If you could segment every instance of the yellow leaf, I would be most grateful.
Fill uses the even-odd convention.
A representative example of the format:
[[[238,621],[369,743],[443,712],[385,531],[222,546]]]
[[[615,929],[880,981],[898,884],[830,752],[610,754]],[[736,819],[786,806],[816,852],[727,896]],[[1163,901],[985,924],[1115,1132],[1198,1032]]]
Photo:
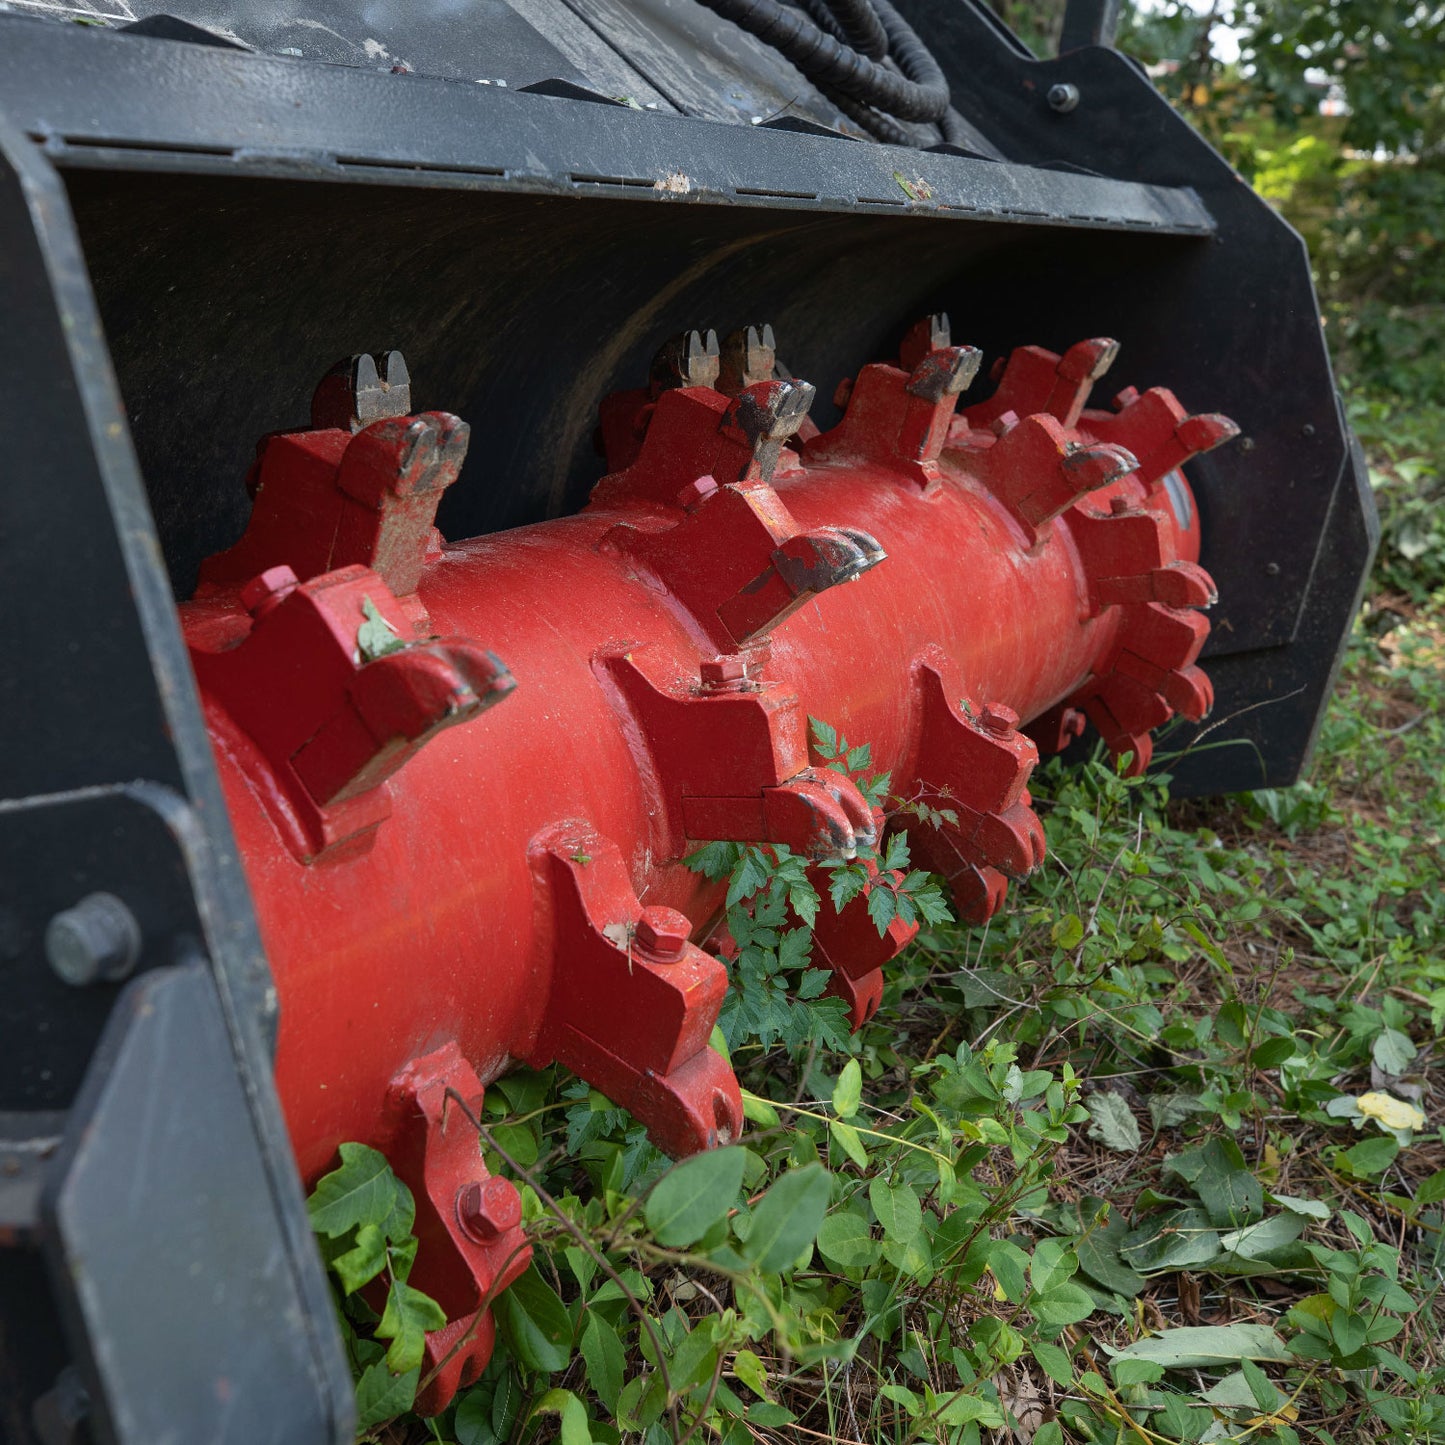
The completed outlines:
[[[1382,1092],[1369,1092],[1356,1098],[1356,1105],[1361,1114],[1379,1121],[1385,1128],[1393,1130],[1400,1129],[1418,1130],[1425,1128],[1427,1121],[1426,1115],[1415,1106]]]
[[[1286,1402],[1274,1413],[1269,1415],[1259,1415],[1249,1419],[1245,1423],[1249,1428],[1277,1427],[1287,1422],[1291,1422],[1298,1419],[1299,1412],[1296,1406]]]

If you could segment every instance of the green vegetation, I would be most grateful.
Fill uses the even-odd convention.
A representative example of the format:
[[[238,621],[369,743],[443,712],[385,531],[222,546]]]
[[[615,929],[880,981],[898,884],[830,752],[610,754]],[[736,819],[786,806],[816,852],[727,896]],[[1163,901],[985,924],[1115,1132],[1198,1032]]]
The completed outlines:
[[[1445,474],[1439,461],[1445,445],[1445,208],[1445,6],[1381,0],[1244,0],[1197,8],[1184,0],[1134,1],[1119,43],[1149,65],[1166,94],[1292,224],[1309,244],[1327,337],[1335,357],[1353,423],[1369,453],[1384,525],[1380,584],[1419,604],[1445,582]],[[1017,0],[1036,26],[1054,10],[1049,0]],[[1239,59],[1224,64],[1217,53],[1226,34],[1238,43]]]

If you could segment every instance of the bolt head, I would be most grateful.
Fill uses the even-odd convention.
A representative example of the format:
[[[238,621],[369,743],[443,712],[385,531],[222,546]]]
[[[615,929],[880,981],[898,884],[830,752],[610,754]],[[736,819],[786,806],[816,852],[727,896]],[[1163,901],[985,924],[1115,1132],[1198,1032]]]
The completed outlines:
[[[636,924],[634,937],[636,942],[643,951],[661,961],[679,961],[684,955],[692,928],[690,920],[677,910],[663,907],[649,907],[644,909]]]
[[[746,661],[741,655],[728,655],[702,661],[699,668],[700,679],[705,686],[716,688],[743,681],[746,676]]]
[[[1004,735],[1016,729],[1019,722],[1019,716],[1014,710],[1001,703],[991,702],[985,704],[980,717],[981,724],[990,732],[996,735]]]
[[[1047,102],[1054,111],[1061,114],[1069,113],[1079,106],[1081,97],[1078,87],[1070,83],[1061,83],[1051,86],[1047,93]]]
[[[129,976],[140,956],[142,943],[141,927],[126,904],[112,893],[98,892],[88,895],[71,908],[54,915],[47,927],[44,941],[47,958],[54,972],[65,982],[77,988],[100,982],[115,982]]]
[[[718,489],[717,481],[710,475],[704,475],[685,486],[677,494],[677,502],[684,510],[691,511],[701,504],[705,499]]]
[[[297,576],[289,566],[279,565],[265,570],[242,587],[239,599],[253,617],[261,616],[293,590],[298,584]]]
[[[489,1243],[520,1224],[522,1212],[520,1196],[514,1185],[506,1179],[493,1177],[484,1181],[467,1183],[459,1190],[456,1202],[457,1220],[464,1234],[477,1243]]]

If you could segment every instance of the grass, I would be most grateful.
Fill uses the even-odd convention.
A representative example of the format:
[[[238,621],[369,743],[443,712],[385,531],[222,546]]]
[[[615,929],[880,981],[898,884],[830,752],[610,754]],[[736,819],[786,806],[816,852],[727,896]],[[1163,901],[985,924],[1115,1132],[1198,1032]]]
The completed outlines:
[[[1260,1442],[1445,1441],[1445,1081],[1441,1074],[1445,994],[1445,598],[1434,579],[1445,558],[1393,549],[1362,617],[1308,779],[1296,788],[1201,802],[1172,802],[1159,781],[1127,782],[1105,765],[1042,768],[1034,794],[1048,833],[1051,860],[986,931],[935,926],[894,966],[876,1019],[841,1047],[834,1012],[809,1031],[785,1002],[769,1048],[733,1040],[753,1127],[743,1146],[669,1169],[626,1116],[574,1081],[522,1072],[490,1088],[483,1140],[491,1165],[521,1183],[538,1263],[499,1314],[503,1341],[483,1380],[438,1420],[368,1418],[373,1438],[489,1445],[495,1441],[773,1441]],[[787,982],[809,994],[807,966],[759,881],[738,905],[756,945],[757,1010]],[[1386,504],[1411,460],[1397,451],[1379,456]],[[1387,517],[1387,535],[1414,547],[1424,522],[1408,497],[1413,531]],[[356,1297],[346,1306],[363,1344],[374,1319]]]

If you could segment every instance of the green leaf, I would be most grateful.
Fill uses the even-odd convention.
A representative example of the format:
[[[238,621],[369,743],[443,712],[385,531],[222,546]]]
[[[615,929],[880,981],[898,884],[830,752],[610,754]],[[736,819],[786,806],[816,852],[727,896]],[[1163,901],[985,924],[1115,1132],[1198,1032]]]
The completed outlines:
[[[446,1315],[434,1299],[394,1277],[389,1291],[383,1315],[374,1332],[377,1338],[392,1341],[386,1356],[386,1363],[394,1373],[403,1373],[419,1366],[423,1357],[426,1333],[440,1329],[447,1324]]]
[[[1134,1153],[1138,1151],[1142,1142],[1138,1123],[1128,1103],[1119,1093],[1102,1092],[1091,1095],[1084,1101],[1092,1120],[1087,1132],[1088,1136],[1101,1142],[1108,1148],[1119,1152]]]
[[[831,1194],[831,1177],[821,1165],[815,1163],[788,1170],[766,1193],[754,1209],[749,1234],[742,1246],[742,1254],[766,1273],[777,1272],[793,1262],[815,1239],[825,1215]]]
[[[1387,1075],[1396,1076],[1404,1073],[1416,1056],[1418,1050],[1408,1036],[1398,1030],[1386,1027],[1376,1039],[1372,1047],[1372,1057],[1378,1068]]]
[[[940,1424],[952,1428],[976,1421],[986,1429],[1003,1429],[1006,1421],[1002,1410],[997,1404],[967,1393],[957,1393],[946,1399],[937,1411],[936,1418]]]
[[[747,1407],[745,1418],[751,1424],[755,1424],[766,1429],[778,1429],[791,1423],[796,1419],[795,1415],[785,1407],[770,1401],[755,1401]]]
[[[1028,1299],[1028,1305],[1041,1327],[1054,1332],[1088,1318],[1097,1308],[1092,1296],[1080,1285],[1065,1281],[1041,1293],[1035,1293]]]
[[[362,602],[364,620],[358,628],[356,639],[358,651],[363,662],[370,662],[402,649],[406,645],[398,635],[397,631],[379,612],[369,596],[364,596]]]
[[[1330,1330],[1340,1355],[1350,1357],[1365,1345],[1367,1337],[1367,1321],[1364,1316],[1348,1310],[1339,1310],[1330,1318]]]
[[[1244,1359],[1241,1363],[1241,1372],[1249,1388],[1254,1403],[1260,1410],[1272,1412],[1276,1409],[1280,1401],[1279,1393],[1260,1368],[1251,1359]]]
[[[1075,913],[1067,913],[1055,922],[1050,933],[1051,940],[1056,946],[1065,951],[1072,951],[1083,941],[1085,930],[1082,920]]]
[[[1262,1071],[1270,1071],[1278,1068],[1295,1054],[1296,1048],[1293,1040],[1286,1037],[1273,1037],[1263,1041],[1252,1050],[1251,1061],[1255,1068]]]
[[[862,1082],[861,1065],[857,1059],[849,1059],[840,1073],[833,1092],[832,1100],[833,1108],[840,1118],[847,1119],[856,1114],[861,1104]]]
[[[646,1222],[658,1242],[666,1247],[681,1248],[695,1243],[733,1207],[741,1187],[745,1163],[745,1151],[739,1146],[730,1146],[697,1154],[674,1167],[658,1181],[648,1196],[645,1207]]]
[[[766,1129],[774,1129],[780,1127],[780,1120],[775,1108],[768,1100],[744,1090],[742,1095],[744,1117],[749,1121]]]
[[[1220,1246],[1226,1252],[1236,1254],[1246,1259],[1257,1260],[1294,1242],[1304,1231],[1307,1221],[1300,1214],[1287,1213],[1271,1217],[1243,1229],[1220,1236]]]
[[[1269,1197],[1272,1201],[1290,1212],[1315,1220],[1324,1221],[1330,1218],[1331,1212],[1330,1207],[1321,1201],[1272,1192]]]
[[[396,1177],[383,1154],[360,1143],[342,1143],[339,1148],[341,1167],[321,1177],[307,1203],[312,1229],[335,1239],[355,1227],[370,1225],[378,1228],[393,1241],[411,1233],[415,1207],[409,1190]]]
[[[879,1253],[878,1243],[872,1238],[869,1223],[858,1214],[846,1210],[827,1215],[819,1229],[817,1242],[819,1251],[828,1262],[842,1268],[852,1268],[865,1264]]]
[[[331,1268],[336,1274],[346,1294],[352,1295],[382,1272],[387,1262],[386,1238],[381,1228],[371,1223],[358,1228],[354,1247],[331,1260]]]
[[[1352,1147],[1341,1152],[1341,1156],[1353,1175],[1359,1178],[1369,1178],[1383,1173],[1400,1153],[1400,1145],[1394,1137],[1382,1135],[1364,1139]]]
[[[1012,1303],[1021,1303],[1026,1292],[1025,1272],[1029,1261],[1028,1255],[1016,1245],[1004,1240],[989,1241],[985,1249],[986,1266],[993,1275],[1004,1295]]]
[[[1241,1152],[1233,1141],[1210,1139],[1200,1152],[1203,1166],[1194,1182],[1199,1197],[1214,1224],[1240,1226],[1260,1217],[1263,1211],[1263,1193],[1259,1182],[1244,1164]]]
[[[894,894],[888,887],[880,883],[876,883],[868,890],[867,901],[867,911],[881,938],[886,933],[889,925],[897,915],[898,904]]]
[[[1283,1342],[1273,1330],[1263,1324],[1242,1323],[1223,1326],[1204,1326],[1167,1329],[1113,1353],[1115,1358],[1150,1360],[1171,1369],[1210,1368],[1250,1359],[1286,1363],[1291,1357]]]
[[[585,1313],[587,1321],[580,1342],[580,1350],[586,1365],[588,1384],[609,1411],[614,1411],[623,1381],[625,1362],[624,1351],[616,1331],[597,1310],[590,1310]]]
[[[669,1379],[673,1390],[682,1395],[710,1381],[718,1356],[714,1316],[700,1321],[677,1342],[669,1367]]]
[[[1069,1352],[1057,1345],[1040,1340],[1032,1340],[1029,1346],[1032,1355],[1049,1379],[1062,1388],[1070,1390],[1074,1387],[1074,1373]]]
[[[534,1408],[534,1414],[545,1414],[554,1413],[560,1415],[559,1445],[592,1445],[586,1409],[581,1400],[569,1390],[554,1387],[543,1395]]]
[[[494,1397],[490,1399],[481,1390],[474,1390],[462,1395],[455,1411],[453,1429],[459,1445],[498,1445],[498,1436],[491,1423],[492,1406]]]
[[[745,1348],[737,1350],[733,1358],[733,1370],[736,1377],[759,1397],[765,1399],[769,1398],[767,1383],[767,1372],[760,1359],[753,1351]]]
[[[1121,1258],[1120,1249],[1130,1233],[1122,1217],[1112,1213],[1103,1224],[1096,1224],[1074,1243],[1082,1272],[1104,1289],[1127,1298],[1133,1298],[1142,1291],[1147,1281],[1144,1276],[1128,1266]]]
[[[553,1373],[565,1369],[572,1356],[573,1328],[571,1319],[562,1301],[533,1264],[520,1278],[498,1296],[493,1306],[500,1325],[515,1356],[528,1369],[543,1373]]]
[[[1029,1266],[1030,1279],[1035,1290],[1044,1291],[1071,1278],[1078,1268],[1078,1261],[1068,1241],[1057,1239],[1045,1239],[1035,1247]]]
[[[357,1428],[361,1432],[366,1432],[406,1412],[413,1405],[420,1377],[419,1366],[398,1375],[393,1375],[381,1361],[364,1369],[356,1385]]]
[[[839,755],[837,734],[834,728],[822,720],[809,716],[810,731],[820,756],[825,760],[832,760]]]
[[[1154,1383],[1163,1377],[1166,1369],[1162,1364],[1152,1361],[1120,1357],[1116,1357],[1109,1365],[1117,1387],[1124,1388],[1133,1385]]]
[[[1418,1206],[1425,1206],[1445,1201],[1445,1168],[1436,1171],[1420,1183],[1415,1192],[1415,1201]]]
[[[1225,1409],[1244,1409],[1253,1412],[1259,1408],[1241,1363],[1241,1368],[1224,1376],[1200,1396],[1202,1400]]]
[[[839,1120],[830,1121],[829,1130],[830,1138],[838,1144],[851,1161],[861,1169],[867,1169],[869,1162],[868,1156],[858,1129]]]
[[[709,842],[684,858],[683,862],[690,870],[700,873],[711,881],[717,882],[728,876],[737,864],[741,850],[739,844],[732,842]]]
[[[876,1216],[887,1237],[905,1244],[914,1239],[922,1229],[922,1211],[916,1192],[906,1181],[892,1187],[880,1176],[875,1176],[869,1183],[869,1198]]]
[[[782,971],[790,973],[795,972],[806,965],[810,956],[813,939],[812,933],[806,927],[788,930],[780,935],[778,949],[779,966]]]
[[[1119,1254],[1126,1265],[1138,1271],[1147,1273],[1207,1264],[1218,1257],[1221,1252],[1219,1233],[1211,1227],[1210,1217],[1201,1209],[1178,1209],[1151,1216],[1127,1236]]]
[[[923,1409],[922,1402],[917,1394],[903,1385],[891,1383],[881,1387],[878,1394],[901,1407],[911,1419],[916,1419]]]

